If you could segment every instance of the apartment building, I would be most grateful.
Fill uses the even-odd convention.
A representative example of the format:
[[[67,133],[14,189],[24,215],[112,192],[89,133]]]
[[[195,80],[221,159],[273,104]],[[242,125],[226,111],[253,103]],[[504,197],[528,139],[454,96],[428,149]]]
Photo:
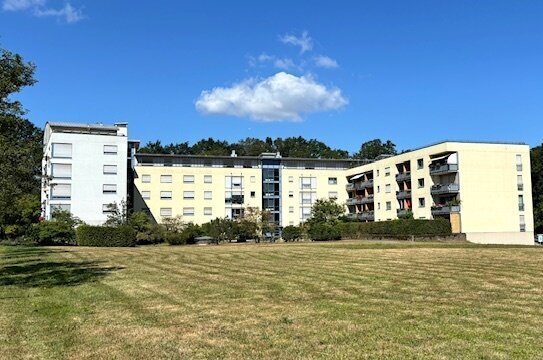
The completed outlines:
[[[382,157],[374,162],[349,169],[345,173],[348,180],[346,187],[348,216],[363,221],[379,221],[395,219],[404,214],[411,212],[416,219],[431,219],[443,216],[451,221],[453,232],[466,234],[468,241],[483,243],[533,244],[534,234],[531,185],[530,156],[529,146],[521,144],[454,142],[440,143],[404,153],[396,156]]]
[[[47,122],[44,132],[44,154],[42,162],[42,186],[41,190],[42,216],[46,219],[50,219],[55,209],[67,210],[88,224],[101,224],[107,220],[108,204],[115,203],[119,204],[127,199],[128,173],[127,169],[129,145],[127,134],[127,124],[123,123],[113,125],[66,123]]]

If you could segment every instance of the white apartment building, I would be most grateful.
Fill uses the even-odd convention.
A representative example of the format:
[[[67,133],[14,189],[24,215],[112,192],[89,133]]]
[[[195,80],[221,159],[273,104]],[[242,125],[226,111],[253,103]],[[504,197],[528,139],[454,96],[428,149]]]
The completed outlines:
[[[121,123],[113,125],[48,122],[45,127],[44,134],[44,154],[42,162],[42,187],[41,191],[42,209],[42,214],[45,219],[50,219],[55,209],[67,210],[87,224],[97,225],[106,222],[109,204],[113,203],[120,204],[127,199],[127,177],[128,149],[127,124]]]

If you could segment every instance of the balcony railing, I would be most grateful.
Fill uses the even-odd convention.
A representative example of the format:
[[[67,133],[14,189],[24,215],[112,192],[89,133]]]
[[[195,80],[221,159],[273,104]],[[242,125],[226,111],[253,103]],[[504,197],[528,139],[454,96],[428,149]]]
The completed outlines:
[[[374,201],[374,195],[372,194],[370,195],[366,196],[368,197],[363,197],[361,200],[361,204],[366,204],[375,202]]]
[[[225,203],[230,204],[243,204],[244,202],[244,196],[242,195],[231,195],[233,196],[229,198],[225,198]]]
[[[433,175],[445,174],[450,173],[457,172],[458,170],[458,164],[444,164],[440,165],[434,165],[430,166],[430,174]]]
[[[355,198],[349,198],[346,200],[346,204],[349,205],[354,205],[359,203],[359,199]]]
[[[354,183],[350,183],[346,184],[346,189],[347,191],[351,191],[355,189],[355,187]]]
[[[397,215],[398,217],[402,216],[407,215],[407,214],[412,212],[412,209],[408,208],[410,209],[398,209],[397,211]]]
[[[355,213],[351,213],[347,214],[347,217],[353,219],[365,221],[373,221],[374,219],[374,212],[372,211],[366,211],[368,212]]]
[[[460,212],[460,205],[447,205],[445,206],[433,206],[431,211],[433,216],[434,215],[444,215],[452,213],[456,213]]]
[[[366,181],[355,183],[355,189],[360,190],[373,186],[373,179],[371,179]]]
[[[407,181],[411,179],[411,172],[409,171],[401,173],[400,173],[396,175],[396,181]]]
[[[411,197],[411,192],[410,190],[408,191],[398,191],[397,194],[397,199],[401,200],[402,199],[412,198]]]
[[[452,184],[441,184],[433,185],[431,189],[431,193],[432,195],[443,194],[458,193],[459,191],[459,184],[455,184],[451,183]]]

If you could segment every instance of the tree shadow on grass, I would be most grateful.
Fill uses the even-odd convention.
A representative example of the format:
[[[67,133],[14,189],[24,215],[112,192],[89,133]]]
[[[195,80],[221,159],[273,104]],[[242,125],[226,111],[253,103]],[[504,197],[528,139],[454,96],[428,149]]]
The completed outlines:
[[[98,281],[114,271],[122,270],[122,267],[105,266],[103,261],[74,261],[70,260],[48,261],[48,255],[59,252],[65,252],[62,250],[33,250],[27,251],[16,251],[12,253],[4,254],[3,258],[17,260],[8,264],[0,265],[0,286],[7,286],[9,285],[28,288],[37,287],[47,288],[61,286],[70,286],[79,285],[85,283]],[[21,256],[26,253],[28,256]]]

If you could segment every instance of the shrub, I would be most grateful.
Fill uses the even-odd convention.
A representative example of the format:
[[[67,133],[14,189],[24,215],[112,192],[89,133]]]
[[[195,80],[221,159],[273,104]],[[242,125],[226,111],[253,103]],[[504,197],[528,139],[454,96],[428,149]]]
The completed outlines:
[[[123,225],[116,227],[80,225],[76,230],[76,240],[78,245],[83,246],[110,247],[128,247],[136,245],[136,232],[131,226]]]
[[[298,241],[302,236],[302,229],[298,226],[294,226],[290,225],[283,228],[282,235],[283,240],[288,242],[291,241]]]
[[[319,241],[340,240],[341,238],[341,234],[337,226],[331,224],[323,223],[314,223],[310,225],[308,231],[309,238],[314,241]]]
[[[411,219],[402,219],[387,221],[376,222],[358,223],[350,222],[337,224],[336,227],[342,238],[349,238],[353,239],[362,238],[366,235],[383,235],[400,236],[404,235],[411,236],[420,236],[447,235],[451,234],[451,227],[450,222],[446,219],[439,218],[433,220]]]
[[[166,233],[166,241],[171,245],[176,245],[195,244],[195,238],[204,234],[200,226],[192,223],[186,225],[184,230],[180,232],[170,232]]]
[[[162,226],[157,224],[152,224],[145,230],[137,231],[136,239],[136,243],[139,245],[156,244],[164,242],[166,237],[166,232]]]
[[[28,238],[40,245],[75,245],[75,230],[69,223],[62,221],[44,221],[40,223],[32,225],[29,229],[27,233]]]
[[[12,240],[24,234],[24,231],[22,226],[13,224],[15,225],[6,225],[3,230],[4,236],[7,238]]]
[[[236,222],[226,218],[217,218],[201,226],[202,230],[204,234],[212,237],[216,239],[220,242],[226,241],[230,241],[237,237],[237,226]]]

